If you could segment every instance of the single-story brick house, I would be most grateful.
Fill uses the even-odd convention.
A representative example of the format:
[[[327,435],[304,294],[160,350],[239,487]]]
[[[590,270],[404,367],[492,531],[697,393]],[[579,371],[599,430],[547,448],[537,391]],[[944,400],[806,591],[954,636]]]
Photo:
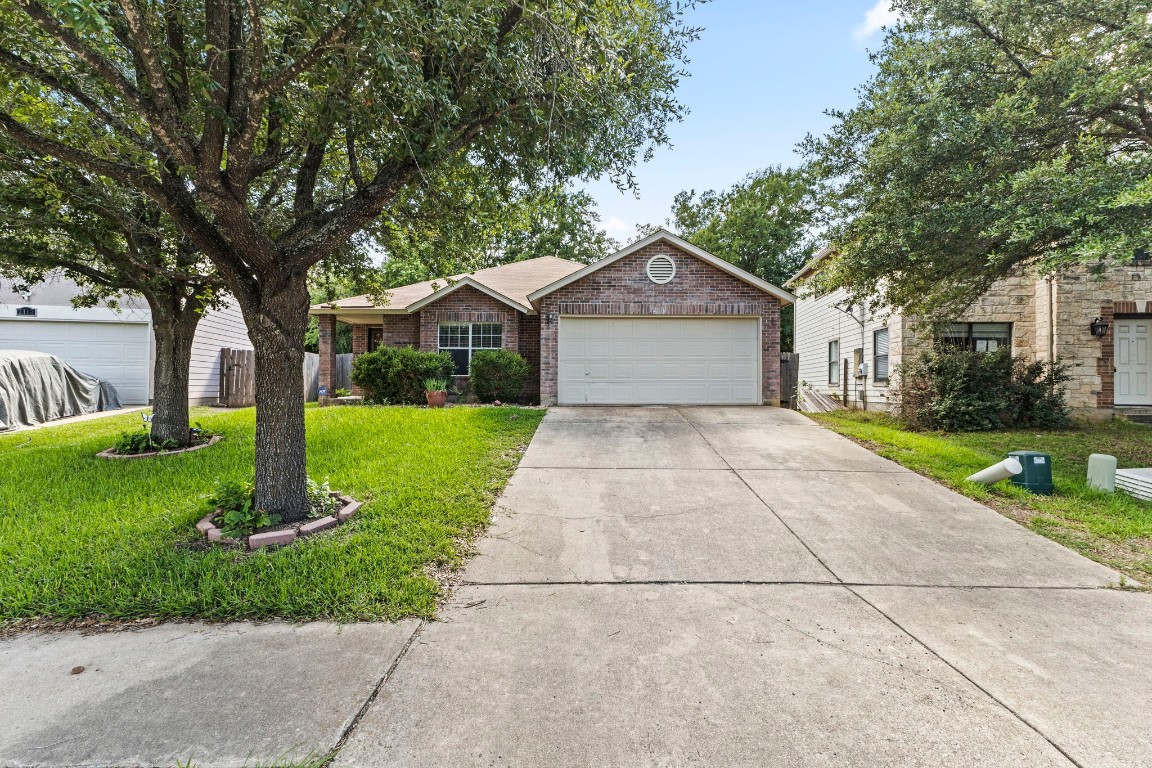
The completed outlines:
[[[796,306],[796,349],[800,357],[799,380],[815,391],[836,396],[859,408],[888,410],[892,397],[890,375],[915,353],[940,342],[986,352],[1009,346],[1013,354],[1034,360],[1059,359],[1068,365],[1072,379],[1067,385],[1067,401],[1078,416],[1097,419],[1118,416],[1144,419],[1152,414],[1152,261],[1143,251],[1130,259],[1108,263],[1094,273],[1082,265],[1045,278],[1026,268],[995,283],[990,290],[951,322],[938,338],[926,338],[916,319],[891,310],[868,311],[850,303],[844,288],[818,295],[803,285],[835,252],[825,247],[786,284],[800,294]]]
[[[334,334],[336,321],[353,325],[353,355],[390,345],[451,352],[460,382],[466,380],[472,351],[500,347],[516,350],[530,362],[537,373],[526,388],[525,398],[548,404],[778,404],[780,374],[780,309],[795,300],[792,295],[662,229],[597,262],[585,265],[553,257],[542,257],[392,289],[383,305],[361,295],[311,307],[320,324],[320,383],[331,391],[335,359]]]

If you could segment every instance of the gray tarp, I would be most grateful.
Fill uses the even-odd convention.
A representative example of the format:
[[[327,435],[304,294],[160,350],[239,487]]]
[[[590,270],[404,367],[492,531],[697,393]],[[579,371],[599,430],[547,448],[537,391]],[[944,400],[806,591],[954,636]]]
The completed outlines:
[[[56,356],[47,353],[15,350],[0,350],[0,430],[7,430],[19,426],[29,426],[57,419],[100,411],[117,409],[121,407],[115,388],[110,384],[78,371]]]

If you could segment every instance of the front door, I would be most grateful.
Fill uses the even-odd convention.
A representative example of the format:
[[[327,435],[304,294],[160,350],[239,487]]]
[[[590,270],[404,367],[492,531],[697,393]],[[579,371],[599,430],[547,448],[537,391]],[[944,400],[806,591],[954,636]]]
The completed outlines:
[[[1116,340],[1115,405],[1152,405],[1152,331],[1152,318],[1144,319],[1119,319],[1115,320]]]

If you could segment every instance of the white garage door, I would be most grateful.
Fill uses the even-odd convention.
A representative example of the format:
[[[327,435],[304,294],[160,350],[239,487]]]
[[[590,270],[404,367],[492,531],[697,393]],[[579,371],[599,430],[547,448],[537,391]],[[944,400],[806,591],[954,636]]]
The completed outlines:
[[[56,355],[78,370],[109,382],[116,388],[122,404],[144,404],[148,402],[150,370],[150,331],[148,323],[89,322],[2,320],[0,324],[0,348],[46,352]]]
[[[760,404],[760,334],[758,318],[675,318],[653,317],[615,318],[560,317],[558,351],[558,400],[561,405],[602,404]]]

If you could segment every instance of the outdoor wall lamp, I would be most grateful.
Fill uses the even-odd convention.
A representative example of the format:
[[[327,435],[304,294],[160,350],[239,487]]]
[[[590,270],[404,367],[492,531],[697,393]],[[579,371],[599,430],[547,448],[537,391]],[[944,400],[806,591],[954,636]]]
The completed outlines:
[[[546,316],[546,320],[549,325],[555,324],[557,320],[557,316],[556,313],[548,313]]]
[[[1093,336],[1098,337],[1103,337],[1107,335],[1109,327],[1109,323],[1105,322],[1102,318],[1098,317],[1090,323],[1090,329]]]

